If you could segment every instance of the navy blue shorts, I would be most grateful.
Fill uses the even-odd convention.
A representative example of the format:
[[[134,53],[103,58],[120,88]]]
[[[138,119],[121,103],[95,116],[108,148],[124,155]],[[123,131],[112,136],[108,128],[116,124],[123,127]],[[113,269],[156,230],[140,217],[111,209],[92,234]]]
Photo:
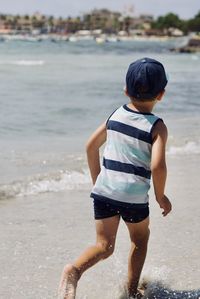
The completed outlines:
[[[111,217],[118,215],[122,217],[122,219],[126,222],[134,223],[138,223],[142,221],[148,217],[149,215],[149,208],[148,206],[143,208],[133,207],[126,207],[105,202],[97,199],[93,199],[94,209],[94,217],[97,221],[98,220]]]

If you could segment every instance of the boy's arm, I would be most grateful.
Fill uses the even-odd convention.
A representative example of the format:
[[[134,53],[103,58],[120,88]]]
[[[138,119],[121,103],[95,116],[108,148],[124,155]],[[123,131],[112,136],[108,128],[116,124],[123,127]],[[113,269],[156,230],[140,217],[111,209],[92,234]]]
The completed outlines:
[[[164,210],[162,214],[165,216],[170,212],[172,208],[171,204],[169,200],[164,193],[165,189],[165,185],[167,176],[167,171],[165,155],[167,138],[168,134],[166,125],[161,121],[159,121],[155,126],[155,127],[152,134],[153,140],[152,150],[151,169],[154,188],[156,199],[161,208]]]
[[[88,141],[86,145],[86,148],[88,163],[93,184],[95,184],[97,177],[100,172],[101,168],[100,167],[99,148],[105,143],[106,139],[106,123],[104,123],[92,134]]]

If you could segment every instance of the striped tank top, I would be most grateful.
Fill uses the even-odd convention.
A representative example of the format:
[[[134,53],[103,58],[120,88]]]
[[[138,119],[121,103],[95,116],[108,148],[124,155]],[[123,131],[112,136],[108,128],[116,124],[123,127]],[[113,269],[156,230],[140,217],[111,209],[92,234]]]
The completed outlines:
[[[90,197],[114,204],[117,204],[123,206],[133,206],[141,208],[148,206],[148,193],[150,186],[151,172],[150,167],[151,159],[152,137],[152,130],[154,126],[160,118],[150,113],[142,113],[131,110],[126,104],[117,109],[110,117],[107,122],[107,138],[103,156],[103,161],[100,174],[98,176]]]

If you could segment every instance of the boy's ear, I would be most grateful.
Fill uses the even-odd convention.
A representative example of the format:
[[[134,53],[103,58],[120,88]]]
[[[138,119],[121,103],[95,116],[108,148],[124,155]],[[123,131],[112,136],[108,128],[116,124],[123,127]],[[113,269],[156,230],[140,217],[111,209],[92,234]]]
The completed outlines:
[[[159,101],[161,101],[165,93],[165,90],[161,91],[157,96],[156,99]]]
[[[129,97],[128,90],[127,92],[127,88],[128,87],[124,86],[124,94]]]

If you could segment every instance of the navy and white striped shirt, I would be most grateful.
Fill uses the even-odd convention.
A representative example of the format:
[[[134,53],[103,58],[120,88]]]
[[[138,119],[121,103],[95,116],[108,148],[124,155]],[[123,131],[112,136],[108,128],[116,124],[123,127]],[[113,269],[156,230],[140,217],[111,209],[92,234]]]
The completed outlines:
[[[126,206],[146,207],[148,204],[148,192],[150,187],[151,169],[150,171],[152,140],[152,130],[154,126],[160,118],[150,113],[142,113],[131,110],[126,104],[116,110],[107,121],[107,139],[104,151],[101,171],[92,190],[91,197],[115,204]]]

